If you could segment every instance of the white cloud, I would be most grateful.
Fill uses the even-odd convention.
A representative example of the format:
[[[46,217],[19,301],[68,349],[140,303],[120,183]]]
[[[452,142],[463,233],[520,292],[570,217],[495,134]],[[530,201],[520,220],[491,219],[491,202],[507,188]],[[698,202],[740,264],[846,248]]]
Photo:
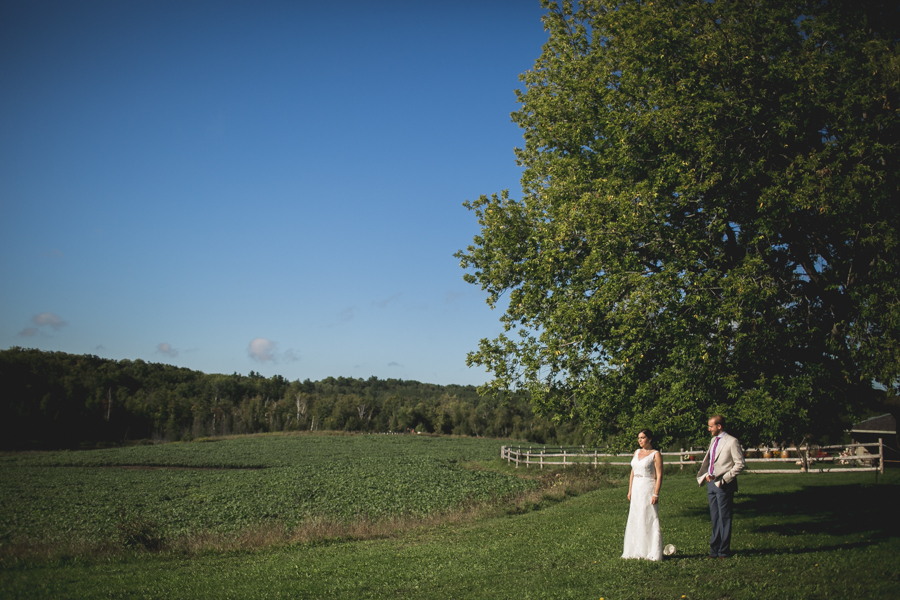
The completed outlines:
[[[172,357],[178,356],[178,351],[172,347],[169,343],[164,342],[157,345],[157,351],[162,354]]]
[[[27,327],[20,331],[18,335],[22,337],[32,337],[43,334],[40,328],[45,327],[49,327],[56,331],[67,325],[67,322],[62,319],[59,315],[51,312],[44,312],[33,316],[31,320],[37,327]]]
[[[260,362],[275,362],[275,355],[276,343],[265,338],[255,338],[250,343],[248,347],[248,354],[251,358]]]
[[[339,320],[343,322],[347,322],[353,319],[355,315],[354,314],[354,307],[349,307],[341,312],[338,316]]]
[[[387,364],[390,367],[402,367],[402,365],[400,363],[393,361]]]
[[[55,330],[58,330],[68,324],[61,318],[61,317],[51,312],[45,312],[34,316],[31,321],[40,327],[45,326],[49,326]]]
[[[396,301],[401,297],[401,293],[397,293],[386,299],[372,302],[373,306],[380,308],[385,308],[390,304]]]
[[[292,348],[285,351],[282,356],[284,360],[288,362],[297,362],[301,359]]]

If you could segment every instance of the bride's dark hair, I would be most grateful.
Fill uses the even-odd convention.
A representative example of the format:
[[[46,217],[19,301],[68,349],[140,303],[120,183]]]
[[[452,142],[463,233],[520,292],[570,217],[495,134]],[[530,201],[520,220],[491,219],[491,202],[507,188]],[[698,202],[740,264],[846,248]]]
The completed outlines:
[[[651,441],[651,443],[654,438],[653,434],[651,430],[645,428],[639,431],[639,434],[644,434],[646,438],[647,438]]]

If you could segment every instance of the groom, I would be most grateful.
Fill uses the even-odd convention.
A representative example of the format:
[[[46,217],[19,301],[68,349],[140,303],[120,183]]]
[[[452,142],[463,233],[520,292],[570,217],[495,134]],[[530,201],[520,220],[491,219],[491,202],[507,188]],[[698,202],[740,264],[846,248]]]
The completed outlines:
[[[737,488],[737,475],[744,469],[745,463],[743,453],[738,439],[725,432],[725,420],[717,414],[708,420],[708,429],[713,439],[703,462],[697,478],[699,486],[706,482],[712,527],[709,558],[723,558],[730,556],[733,498]]]

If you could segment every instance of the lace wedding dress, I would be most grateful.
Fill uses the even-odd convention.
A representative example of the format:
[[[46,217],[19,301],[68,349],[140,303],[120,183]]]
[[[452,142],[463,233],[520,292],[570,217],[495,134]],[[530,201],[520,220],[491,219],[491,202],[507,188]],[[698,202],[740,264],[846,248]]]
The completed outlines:
[[[663,556],[663,545],[658,513],[658,504],[651,504],[651,499],[655,486],[656,473],[653,457],[656,451],[639,460],[637,450],[631,462],[634,475],[632,484],[630,509],[625,533],[623,558],[637,558],[657,561],[661,561]]]

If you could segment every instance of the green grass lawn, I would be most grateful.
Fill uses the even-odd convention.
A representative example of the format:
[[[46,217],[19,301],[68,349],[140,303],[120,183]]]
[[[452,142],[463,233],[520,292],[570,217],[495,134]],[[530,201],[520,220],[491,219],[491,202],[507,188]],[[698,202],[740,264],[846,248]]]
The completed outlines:
[[[677,546],[677,555],[660,563],[619,559],[627,511],[625,481],[525,514],[416,529],[381,539],[302,544],[260,551],[185,555],[139,553],[104,559],[75,559],[50,562],[5,561],[0,572],[0,592],[3,598],[493,598],[693,599],[900,598],[900,525],[896,515],[900,491],[900,477],[895,471],[876,480],[873,474],[802,475],[743,475],[736,506],[733,559],[705,561],[709,527],[705,493],[688,472],[667,477],[662,488],[660,509],[664,540]]]

